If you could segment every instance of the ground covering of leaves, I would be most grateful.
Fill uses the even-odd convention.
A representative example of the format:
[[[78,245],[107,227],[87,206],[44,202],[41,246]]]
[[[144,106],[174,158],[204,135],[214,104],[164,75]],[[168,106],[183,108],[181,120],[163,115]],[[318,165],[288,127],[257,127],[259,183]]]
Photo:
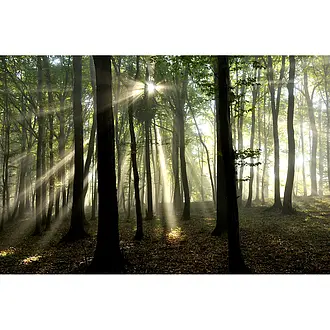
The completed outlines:
[[[242,252],[246,263],[253,273],[270,273],[274,274],[289,273],[330,273],[330,195],[322,198],[297,198],[295,202],[297,213],[286,217],[270,210],[265,206],[257,206],[247,209],[243,207],[240,211],[240,231]],[[192,219],[188,221],[178,221],[173,229],[167,228],[163,219],[157,218],[151,221],[144,221],[144,238],[140,242],[133,240],[135,227],[134,219],[120,221],[120,245],[126,261],[125,273],[134,274],[205,274],[228,273],[228,262],[227,239],[225,235],[221,237],[212,237],[211,233],[215,225],[215,212],[211,203],[192,203]],[[60,242],[69,227],[68,221],[53,224],[52,230],[40,236],[32,236],[35,222],[28,218],[13,224],[9,224],[0,235],[0,273],[38,273],[59,274],[84,273],[93,256],[96,242],[96,222],[91,222],[88,227],[89,237],[73,243]]]

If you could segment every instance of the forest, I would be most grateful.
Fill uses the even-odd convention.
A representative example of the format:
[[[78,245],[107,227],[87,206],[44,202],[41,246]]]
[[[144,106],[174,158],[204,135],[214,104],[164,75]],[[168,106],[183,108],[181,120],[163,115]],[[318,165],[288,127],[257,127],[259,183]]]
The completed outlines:
[[[0,63],[0,274],[101,274],[317,274],[330,272],[329,244],[330,216],[330,56],[258,55],[245,56],[167,55],[80,56],[76,55],[2,56]]]

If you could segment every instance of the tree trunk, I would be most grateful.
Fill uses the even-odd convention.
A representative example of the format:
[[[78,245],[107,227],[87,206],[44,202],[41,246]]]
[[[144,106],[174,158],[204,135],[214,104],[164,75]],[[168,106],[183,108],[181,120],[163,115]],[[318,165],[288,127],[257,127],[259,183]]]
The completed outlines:
[[[295,67],[295,56],[289,56],[290,66],[289,75],[289,79],[287,87],[288,89],[288,105],[287,122],[288,144],[288,161],[287,178],[285,188],[284,196],[282,214],[292,214],[294,210],[292,206],[292,195],[294,178],[295,166],[295,150],[294,129],[293,125],[294,111],[294,89]]]
[[[312,140],[311,163],[311,196],[316,196],[317,194],[317,188],[316,167],[316,160],[317,150],[318,138],[318,134],[316,126],[314,110],[313,105],[313,92],[311,97],[308,88],[308,77],[307,70],[305,67],[304,76],[304,85],[305,97],[307,102],[308,108],[308,115],[309,117],[312,134]]]
[[[83,200],[83,206],[85,203],[85,198],[87,193],[88,187],[88,175],[90,171],[90,167],[92,159],[94,152],[95,137],[96,131],[96,100],[95,73],[95,69],[93,59],[90,55],[90,72],[92,89],[93,97],[93,103],[94,113],[93,118],[88,147],[87,155],[84,167],[84,171],[83,175],[84,179]]]
[[[320,103],[319,110],[318,118],[319,122],[319,195],[322,196],[323,196],[323,160],[324,162],[323,156],[322,137],[322,112],[321,105]]]
[[[52,214],[54,203],[54,197],[55,175],[51,172],[53,171],[54,163],[53,139],[54,135],[54,126],[53,122],[54,102],[52,90],[51,78],[50,74],[49,61],[47,56],[43,56],[43,60],[45,71],[46,82],[48,91],[48,109],[49,115],[48,113],[49,123],[49,162],[51,174],[49,180],[49,204],[47,216],[46,221],[46,230],[50,230],[50,225]]]
[[[210,158],[208,149],[204,141],[203,140],[201,133],[196,120],[193,109],[189,100],[189,98],[187,98],[187,102],[195,124],[196,128],[198,133],[199,139],[202,145],[205,150],[207,159],[208,168],[210,181],[211,183],[212,195],[214,204],[216,205],[216,196],[214,184],[212,175]]]
[[[253,94],[252,107],[252,116],[250,144],[250,149],[252,150],[254,149],[255,129],[255,109],[257,101],[257,99],[259,96],[259,90],[260,72],[260,68],[258,71],[258,78],[257,75],[257,69],[255,69],[255,75],[256,83],[253,87],[252,96]],[[253,157],[249,158],[251,163],[250,168],[249,191],[247,201],[245,206],[249,208],[250,207],[252,206],[253,183],[254,175],[254,159]]]
[[[303,184],[304,195],[306,198],[307,194],[306,178],[305,171],[305,166],[304,141],[303,121],[303,115],[301,112],[300,119],[300,129],[301,143],[302,161],[302,166]]]
[[[182,200],[180,191],[179,170],[179,132],[177,116],[174,114],[173,122],[172,149],[172,166],[174,182],[174,192],[173,201],[175,212],[177,213],[181,211],[182,204],[181,200]]]
[[[216,200],[216,211],[217,215],[216,220],[216,226],[212,232],[212,236],[221,236],[221,234],[227,232],[228,228],[228,204],[226,198],[227,191],[226,190],[226,185],[225,172],[224,161],[222,152],[220,127],[219,108],[220,107],[219,92],[220,88],[218,74],[218,58],[214,68],[215,73],[214,77],[215,85],[215,90],[216,126],[215,130],[216,132],[216,139],[215,143],[217,147],[216,158],[217,169]],[[236,174],[235,170],[235,190],[237,186]]]
[[[228,231],[229,268],[229,273],[247,273],[249,272],[245,264],[241,253],[239,231],[239,219],[237,201],[236,187],[235,180],[236,182],[235,160],[232,142],[229,119],[230,115],[228,94],[229,96],[229,71],[228,56],[217,56],[218,95],[219,103],[218,102],[217,116],[218,128],[220,128],[220,132],[219,136],[221,140],[221,148],[224,166],[226,193],[225,200],[227,204],[227,209],[232,211],[227,213]],[[217,142],[220,143],[219,139]]]
[[[245,100],[245,84],[241,85],[240,95],[239,110],[237,124],[238,146],[238,151],[242,150],[243,148],[243,124],[244,120]],[[238,184],[238,205],[240,206],[242,205],[243,193],[243,174],[244,168],[242,164],[239,169]],[[244,69],[242,78],[243,82],[246,78],[246,72]]]
[[[74,144],[75,148],[74,161],[74,171],[73,192],[73,196],[71,220],[71,225],[68,233],[65,239],[70,240],[75,240],[86,236],[86,233],[84,229],[84,223],[85,219],[83,199],[83,178],[84,180],[83,171],[83,132],[82,109],[81,99],[82,93],[82,56],[73,56],[73,63],[74,79],[73,88],[73,112],[74,134]]]
[[[153,219],[153,211],[152,190],[151,170],[150,159],[150,131],[151,123],[148,119],[146,122],[145,120],[145,165],[146,169],[147,189],[147,208],[146,219],[150,220]]]
[[[116,182],[115,157],[115,142],[114,123],[112,103],[112,85],[111,62],[111,56],[93,56],[96,70],[97,111],[97,138],[98,180],[99,206],[98,228],[97,235],[97,244],[93,260],[89,270],[90,272],[103,273],[120,273],[123,265],[123,261],[119,245],[118,210]]]
[[[280,161],[279,154],[279,147],[278,124],[278,119],[280,102],[282,81],[283,80],[285,65],[285,56],[282,56],[282,62],[278,87],[276,101],[275,105],[275,96],[274,77],[272,57],[268,55],[268,70],[267,74],[268,78],[268,84],[271,98],[271,102],[273,125],[274,152],[274,201],[273,208],[278,209],[282,209],[282,204],[280,196],[280,180],[279,165]]]
[[[329,99],[328,80],[328,73],[330,60],[330,56],[325,57],[327,58],[328,64],[324,63],[323,67],[324,77],[325,100],[326,110],[327,115],[326,136],[326,141],[327,141],[326,145],[327,151],[327,169],[328,181],[329,191],[330,189],[330,114]]]
[[[36,191],[35,195],[36,199],[36,226],[34,234],[36,235],[40,235],[42,231],[42,209],[44,204],[42,193],[42,183],[41,185],[42,177],[42,153],[43,155],[42,149],[44,137],[44,111],[42,101],[42,85],[43,81],[42,76],[42,59],[39,55],[37,58],[37,72],[38,78],[37,95],[39,111],[37,121],[38,119],[38,137],[37,152],[36,175]]]
[[[135,201],[136,217],[137,229],[135,235],[135,239],[141,240],[143,236],[142,215],[141,204],[139,190],[139,178],[137,162],[136,153],[137,155],[136,141],[134,127],[133,110],[133,86],[129,90],[130,100],[128,106],[129,126],[131,142],[131,159],[133,172],[134,184]],[[139,74],[139,56],[137,56],[136,61],[137,66],[135,78],[135,81],[138,80]]]

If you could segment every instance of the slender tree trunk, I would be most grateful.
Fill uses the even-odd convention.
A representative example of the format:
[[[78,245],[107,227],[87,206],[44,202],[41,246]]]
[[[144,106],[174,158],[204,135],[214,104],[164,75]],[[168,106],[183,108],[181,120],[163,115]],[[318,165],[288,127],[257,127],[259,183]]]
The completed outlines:
[[[42,76],[42,60],[41,56],[37,56],[37,72],[38,78],[37,95],[39,111],[38,116],[38,136],[37,153],[36,176],[36,191],[35,195],[36,199],[36,226],[34,234],[36,235],[40,235],[42,231],[42,216],[43,200],[41,180],[42,180],[42,156],[43,152],[42,151],[44,135],[44,112],[42,100],[42,85],[43,81]]]
[[[173,199],[174,203],[174,208],[176,213],[180,212],[181,210],[182,205],[181,200],[182,200],[180,191],[179,170],[179,131],[178,122],[176,114],[174,114],[173,123],[172,147],[172,166],[174,181],[174,195]]]
[[[255,202],[258,203],[260,202],[260,169],[259,165],[260,161],[261,142],[261,110],[259,104],[258,107],[257,113],[258,125],[258,145],[259,153],[257,159],[257,163],[258,163],[256,171],[257,172],[256,179],[256,195]]]
[[[322,112],[321,105],[320,103],[318,119],[319,121],[319,195],[322,196],[323,196],[323,163],[324,159],[323,155],[322,138]]]
[[[135,204],[137,229],[135,235],[135,239],[139,240],[143,237],[142,214],[141,203],[140,199],[139,186],[139,176],[138,171],[137,160],[136,156],[137,152],[136,141],[134,127],[133,110],[134,112],[133,105],[133,86],[129,89],[130,100],[128,106],[129,126],[131,142],[131,159],[133,172],[134,184]],[[136,71],[135,80],[138,80],[139,74],[139,63],[140,58],[137,55],[136,61],[137,67]]]
[[[153,213],[152,184],[151,175],[150,154],[150,131],[151,123],[148,119],[145,123],[145,161],[147,185],[147,208],[146,219],[150,220],[153,219]]]
[[[116,182],[115,159],[115,143],[114,122],[112,104],[112,85],[111,62],[111,56],[93,56],[96,70],[97,111],[97,135],[98,177],[99,209],[97,243],[93,260],[90,268],[90,272],[120,273],[123,265],[123,261],[119,245],[118,210]]]
[[[255,129],[255,109],[257,101],[257,99],[259,96],[259,90],[260,72],[260,68],[258,71],[258,78],[257,75],[257,69],[255,69],[255,75],[256,83],[253,87],[252,96],[253,94],[252,107],[251,131],[250,144],[250,149],[252,150],[254,149]],[[252,156],[250,159],[251,164],[250,168],[249,191],[247,201],[245,206],[247,207],[251,207],[252,205],[253,184],[254,174],[254,159]]]
[[[53,136],[54,138],[54,124],[53,122],[54,118],[53,114],[54,110],[54,104],[52,88],[50,72],[48,56],[43,56],[43,62],[45,70],[45,75],[48,92],[48,109],[49,115],[48,113],[49,123],[49,162],[51,174],[49,180],[49,204],[48,211],[46,219],[46,230],[50,229],[50,225],[52,214],[54,203],[54,194],[55,180],[55,176],[52,172],[54,165]]]
[[[239,110],[237,124],[238,146],[238,151],[242,150],[243,148],[243,124],[244,120],[245,100],[245,84],[241,85],[240,95]],[[242,164],[239,169],[238,184],[238,205],[240,206],[242,205],[243,193],[243,174],[244,168]],[[243,82],[246,78],[246,72],[244,69],[242,78]],[[245,59],[244,62],[246,61]]]
[[[0,231],[2,231],[4,226],[5,221],[7,221],[9,217],[9,160],[10,146],[9,141],[10,127],[9,112],[8,95],[6,58],[2,55],[3,79],[3,84],[5,92],[4,95],[3,123],[3,128],[2,132],[3,136],[3,153],[2,176],[2,214],[0,222]]]
[[[288,97],[288,105],[287,122],[288,144],[288,164],[287,177],[284,195],[282,214],[289,214],[293,213],[292,200],[292,195],[294,178],[295,166],[295,150],[294,129],[293,125],[294,111],[294,89],[295,67],[295,56],[289,56],[290,66],[289,75],[289,79],[287,87],[289,96]]]
[[[303,122],[303,116],[301,113],[300,121],[300,125],[301,143],[302,161],[302,166],[303,184],[304,195],[306,198],[307,194],[306,176],[305,174],[305,164],[304,143],[304,139]]]
[[[305,69],[304,74],[304,85],[305,97],[307,102],[308,108],[308,113],[311,127],[312,135],[312,140],[311,163],[311,195],[316,197],[317,193],[317,186],[316,169],[317,165],[316,160],[317,150],[318,138],[318,134],[316,126],[315,117],[312,97],[313,99],[313,93],[311,97],[308,89],[308,78],[307,69]]]
[[[330,189],[330,113],[329,100],[328,79],[328,72],[329,68],[330,56],[327,56],[326,59],[328,62],[323,64],[324,79],[325,99],[326,110],[327,116],[326,134],[326,138],[327,144],[326,142],[327,154],[327,169],[328,181],[329,191]]]
[[[216,196],[214,184],[212,175],[210,158],[209,153],[209,151],[204,141],[203,140],[201,133],[196,120],[193,109],[190,102],[189,98],[187,98],[187,102],[195,124],[196,128],[198,133],[199,139],[202,145],[205,150],[206,155],[207,159],[208,168],[210,181],[211,183],[212,195],[214,204],[216,204]]]
[[[25,101],[23,97],[22,96],[21,107],[22,105],[21,118],[22,131],[21,140],[21,154],[22,158],[20,162],[20,176],[19,183],[18,202],[18,206],[19,208],[18,213],[18,217],[21,218],[23,217],[25,212],[26,192],[26,168],[27,160],[26,143],[27,139],[26,118],[26,110]]]
[[[279,147],[278,124],[278,119],[280,102],[282,81],[283,80],[285,65],[285,56],[282,56],[282,63],[279,80],[276,101],[275,105],[275,94],[274,77],[272,57],[268,55],[268,73],[267,71],[268,79],[268,83],[271,99],[271,103],[273,123],[273,128],[274,150],[274,201],[273,208],[278,209],[282,209],[282,204],[280,196],[280,179],[279,166],[280,162],[279,153]]]
[[[90,167],[92,159],[94,152],[95,137],[96,131],[96,100],[95,73],[95,69],[93,59],[94,58],[90,57],[90,71],[91,81],[93,96],[93,103],[94,113],[93,118],[88,147],[87,155],[84,167],[83,177],[84,177],[83,199],[83,205],[85,204],[85,200],[88,188],[88,175],[90,171]]]

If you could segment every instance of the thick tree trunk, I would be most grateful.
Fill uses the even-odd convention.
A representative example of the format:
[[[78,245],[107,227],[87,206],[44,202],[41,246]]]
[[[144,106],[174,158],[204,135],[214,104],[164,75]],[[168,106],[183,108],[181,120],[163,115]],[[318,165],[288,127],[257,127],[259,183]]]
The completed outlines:
[[[288,144],[288,161],[287,178],[285,188],[284,196],[282,214],[289,214],[293,213],[292,200],[292,195],[294,178],[295,166],[295,149],[294,130],[293,126],[294,110],[294,89],[295,67],[295,56],[289,56],[290,64],[289,77],[288,86],[287,84],[288,92],[288,105],[287,122]]]
[[[74,79],[73,88],[73,112],[74,134],[74,143],[75,147],[74,164],[73,198],[71,220],[71,225],[68,233],[65,239],[71,240],[75,240],[86,236],[86,233],[84,229],[84,223],[85,219],[83,199],[83,178],[84,180],[83,171],[83,133],[82,110],[81,98],[82,94],[82,56],[73,56],[73,63]]]
[[[217,110],[217,120],[220,130],[221,148],[224,166],[226,192],[225,200],[227,204],[227,209],[232,210],[227,213],[228,231],[229,269],[229,273],[248,273],[249,271],[245,265],[241,252],[240,246],[239,227],[239,218],[237,202],[236,185],[235,160],[232,142],[229,119],[229,101],[228,97],[229,93],[229,71],[228,56],[218,56],[217,59],[218,92],[219,106]]]
[[[112,103],[112,87],[111,60],[111,56],[93,56],[96,70],[97,111],[97,138],[98,176],[99,208],[97,240],[96,248],[93,260],[89,271],[99,273],[120,273],[123,265],[123,261],[119,245],[118,210],[116,182],[115,159],[115,142],[114,123]]]
[[[217,214],[216,221],[216,225],[212,233],[213,236],[220,236],[228,230],[228,204],[226,198],[227,191],[226,190],[226,181],[225,174],[224,161],[222,152],[221,141],[219,110],[220,104],[219,96],[219,92],[220,86],[219,87],[218,68],[218,58],[214,68],[215,73],[214,77],[215,85],[215,91],[216,125],[215,129],[216,133],[216,139],[215,143],[217,147],[216,156],[217,171],[216,198],[216,210]],[[237,187],[236,172],[235,170],[235,188]]]

